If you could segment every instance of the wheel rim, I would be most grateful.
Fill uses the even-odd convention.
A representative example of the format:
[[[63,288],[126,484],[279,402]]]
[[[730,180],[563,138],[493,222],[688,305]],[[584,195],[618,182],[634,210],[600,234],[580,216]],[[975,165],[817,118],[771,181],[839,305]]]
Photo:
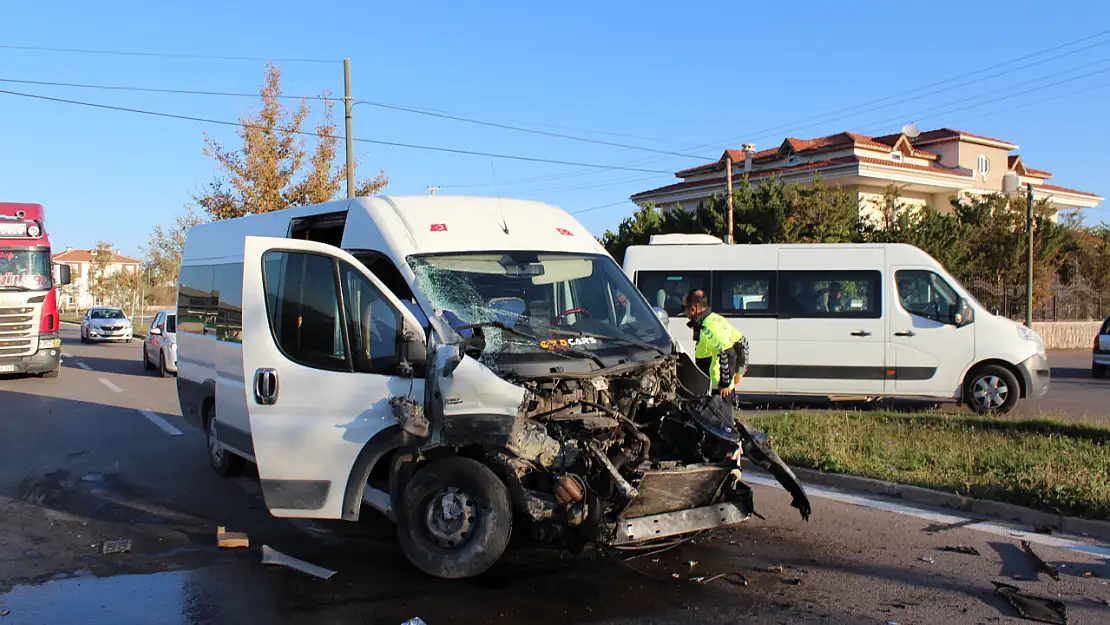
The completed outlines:
[[[1008,398],[1010,390],[1007,384],[1000,377],[992,375],[980,377],[974,384],[972,396],[976,405],[984,409],[991,409],[998,408],[1004,405]]]
[[[425,507],[425,522],[428,533],[433,542],[440,547],[448,549],[457,547],[469,537],[477,521],[478,512],[472,498],[465,492],[455,487],[446,487],[431,497]]]
[[[218,464],[222,461],[223,451],[218,439],[215,420],[213,419],[209,421],[208,432],[208,449],[210,457],[214,464]]]

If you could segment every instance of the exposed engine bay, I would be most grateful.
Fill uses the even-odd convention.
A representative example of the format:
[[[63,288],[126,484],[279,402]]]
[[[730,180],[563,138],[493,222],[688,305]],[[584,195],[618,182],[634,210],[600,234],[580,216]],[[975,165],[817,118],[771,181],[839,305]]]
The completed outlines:
[[[790,469],[777,458],[764,436],[735,419],[732,405],[719,397],[706,395],[708,381],[686,356],[680,355],[589,374],[513,381],[528,390],[520,415],[512,424],[506,446],[487,457],[508,485],[515,509],[531,518],[533,538],[577,550],[589,542],[622,547],[649,546],[659,539],[741,522],[755,512],[751,490],[740,480],[743,457],[773,474],[793,496],[793,505],[807,520],[811,511],[809,501]]]

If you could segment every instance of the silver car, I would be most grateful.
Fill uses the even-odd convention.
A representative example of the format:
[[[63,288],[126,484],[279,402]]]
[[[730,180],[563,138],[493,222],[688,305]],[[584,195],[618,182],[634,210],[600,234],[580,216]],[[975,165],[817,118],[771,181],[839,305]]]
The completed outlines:
[[[81,342],[111,341],[124,342],[130,342],[133,337],[133,327],[131,321],[122,309],[114,307],[93,307],[88,310],[81,324]]]
[[[177,373],[176,313],[172,308],[157,313],[152,322],[143,343],[143,363],[146,370],[156,370],[162,378]]]

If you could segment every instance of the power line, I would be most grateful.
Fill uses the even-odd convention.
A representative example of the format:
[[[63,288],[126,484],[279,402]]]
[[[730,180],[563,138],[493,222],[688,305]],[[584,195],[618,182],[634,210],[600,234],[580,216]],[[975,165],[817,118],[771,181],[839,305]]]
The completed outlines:
[[[575,211],[571,211],[570,214],[575,215],[594,211],[615,206],[622,204],[628,203],[631,201],[626,199],[620,201],[607,204],[579,210]]]
[[[713,163],[714,158],[691,154],[658,149],[588,138],[565,134],[532,129],[485,121],[448,114],[384,103],[360,100],[354,104],[365,104],[385,109],[401,111],[490,127],[510,130],[545,136],[620,148],[647,152],[664,155],[698,159]]]
[[[100,49],[86,49],[14,45],[0,44],[0,49],[64,53],[146,57],[161,58],[171,58],[205,60],[231,60],[294,63],[329,64],[340,63],[336,60],[332,60],[308,58],[284,58],[226,55],[214,55],[133,51],[110,50]]]
[[[44,81],[21,79],[0,78],[0,83],[5,83],[72,88],[76,88],[115,91],[158,93],[187,95],[258,98],[260,93],[210,91],[127,86],[78,83]],[[275,97],[279,99],[296,100],[342,101],[342,97],[315,96],[298,96],[280,95]]]
[[[354,142],[473,156],[580,167],[660,174],[667,174],[671,172],[659,170],[548,159],[518,155],[511,155],[460,149],[421,145],[362,138],[352,138]],[[35,99],[131,113],[227,126],[262,128],[235,122],[155,111],[80,101],[5,90],[0,90],[0,94],[5,94]],[[319,137],[323,134],[304,131],[294,131],[299,135]],[[338,140],[346,137],[340,135],[330,135]]]
[[[686,150],[697,150],[741,139],[748,140],[763,138],[780,132],[784,129],[799,130],[852,117],[907,101],[903,100],[883,106],[837,117],[830,117],[867,106],[896,99],[906,95],[916,94],[920,97],[940,93],[949,89],[920,94],[918,92],[950,82],[960,80],[985,73],[993,70],[1105,36],[1110,33],[1110,28],[1088,36],[1066,42],[989,66],[923,85],[913,89],[889,95],[882,98],[843,108],[819,115],[805,118],[784,124],[722,140],[690,146]],[[525,183],[543,180],[582,176],[580,172],[565,172],[560,174],[554,174],[515,180],[502,183],[504,185]],[[998,74],[1001,75],[1067,56],[1109,43],[1107,40]],[[660,158],[647,158],[629,162],[632,164],[642,164],[658,162]],[[444,187],[459,188],[481,186],[487,186],[481,183],[454,185],[443,185]],[[821,121],[796,128],[796,124],[814,120]],[[962,83],[951,88],[957,88],[971,83]]]
[[[703,156],[651,148],[526,128],[468,118],[450,114],[380,102],[360,100],[354,104],[365,104],[389,110],[400,111],[474,124],[483,126],[510,130],[551,137],[659,154],[691,158],[712,162],[714,159]],[[29,85],[118,91],[188,95],[256,98],[259,94],[253,93],[176,89],[77,83],[1,78],[0,83],[24,84]],[[343,98],[322,96],[295,96],[281,95],[276,98],[294,100],[339,101]]]

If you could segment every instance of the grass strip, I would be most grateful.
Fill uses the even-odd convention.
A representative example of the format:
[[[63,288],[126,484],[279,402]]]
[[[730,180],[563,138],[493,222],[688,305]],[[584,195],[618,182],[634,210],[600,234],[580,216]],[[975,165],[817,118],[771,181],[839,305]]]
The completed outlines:
[[[931,413],[806,411],[778,413],[744,413],[745,422],[770,434],[775,450],[788,465],[884,480],[1024,506],[1053,513],[1097,519],[1110,519],[1110,428],[1092,424],[1044,418],[1026,419]]]

